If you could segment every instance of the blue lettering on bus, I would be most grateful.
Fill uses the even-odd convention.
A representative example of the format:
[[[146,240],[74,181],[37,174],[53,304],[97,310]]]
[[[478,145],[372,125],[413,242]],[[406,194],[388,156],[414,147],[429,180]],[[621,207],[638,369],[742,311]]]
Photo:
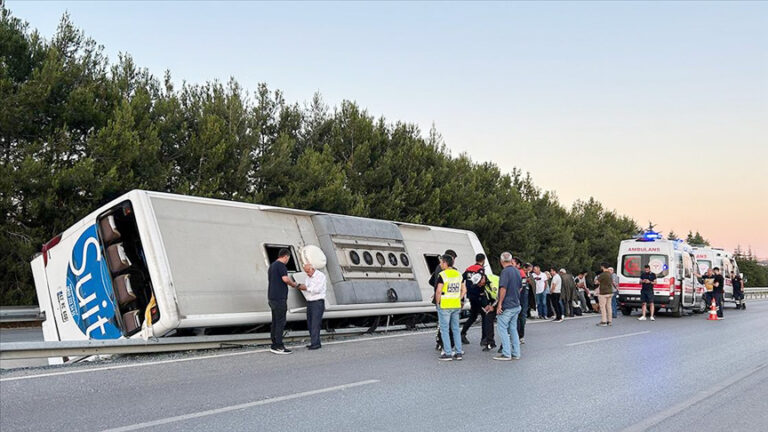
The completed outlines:
[[[116,323],[115,318],[116,309],[111,279],[97,234],[97,227],[94,223],[78,239],[73,248],[67,271],[67,300],[72,318],[84,334],[91,339],[115,339],[122,336],[121,332]]]

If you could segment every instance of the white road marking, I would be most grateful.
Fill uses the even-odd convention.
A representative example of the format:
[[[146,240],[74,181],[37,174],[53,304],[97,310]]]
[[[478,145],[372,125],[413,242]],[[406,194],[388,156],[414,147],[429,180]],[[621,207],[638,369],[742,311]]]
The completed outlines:
[[[600,338],[584,341],[566,344],[566,346],[575,346],[592,343],[615,339],[633,336],[639,335],[646,334],[650,333],[650,331],[640,331],[642,332],[637,332],[624,334],[615,336]]]
[[[64,371],[14,377],[0,378],[0,382],[13,381],[67,375],[132,368],[200,360],[254,354],[269,352],[268,348],[230,353],[225,353],[165,360],[117,365]],[[324,342],[323,345],[328,345],[368,341],[373,340],[412,336],[429,334],[434,335],[434,329],[408,333],[369,337],[337,341]]]
[[[724,390],[734,384],[749,377],[765,368],[768,364],[763,364],[755,368],[738,374],[715,386],[699,392],[693,397],[657,414],[622,430],[622,432],[639,432],[644,431],[685,410],[713,396],[719,392]]]
[[[170,417],[152,421],[140,423],[106,430],[102,432],[121,432],[130,431],[182,421],[203,417],[244,409],[300,398],[311,396],[319,394],[343,390],[355,387],[377,383],[380,381],[373,379],[314,390],[302,392],[235,405],[178,416]]]

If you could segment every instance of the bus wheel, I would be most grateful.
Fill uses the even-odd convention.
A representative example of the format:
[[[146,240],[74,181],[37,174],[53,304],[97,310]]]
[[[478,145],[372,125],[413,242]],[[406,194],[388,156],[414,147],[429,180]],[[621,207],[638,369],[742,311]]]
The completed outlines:
[[[623,306],[621,309],[622,314],[625,316],[630,316],[632,312],[632,308],[628,306]]]

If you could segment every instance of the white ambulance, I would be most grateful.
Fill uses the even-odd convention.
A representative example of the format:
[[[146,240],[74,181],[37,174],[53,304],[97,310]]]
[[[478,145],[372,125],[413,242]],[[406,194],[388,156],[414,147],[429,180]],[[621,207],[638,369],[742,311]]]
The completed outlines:
[[[725,285],[724,290],[724,301],[735,302],[733,295],[733,291],[732,278],[739,273],[738,266],[732,254],[720,248],[704,247],[693,247],[693,251],[697,260],[699,273],[701,275],[705,274],[709,268],[719,268],[724,278]]]
[[[664,308],[678,318],[683,315],[683,310],[692,310],[699,313],[706,310],[703,297],[704,291],[703,285],[697,280],[697,262],[692,247],[680,240],[664,240],[660,234],[651,231],[647,231],[635,238],[622,241],[620,245],[616,269],[619,276],[619,307],[624,315],[630,315],[633,309],[638,309],[642,306],[640,294],[641,289],[640,276],[647,264],[657,277],[654,286],[654,302],[657,310]]]

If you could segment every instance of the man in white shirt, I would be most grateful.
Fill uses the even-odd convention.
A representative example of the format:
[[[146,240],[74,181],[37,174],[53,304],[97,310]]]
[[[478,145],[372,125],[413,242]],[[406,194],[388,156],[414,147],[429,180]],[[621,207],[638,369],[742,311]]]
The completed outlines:
[[[307,323],[310,334],[310,343],[306,348],[313,350],[321,348],[320,337],[320,332],[325,305],[324,301],[326,294],[326,276],[320,271],[315,269],[311,264],[307,263],[302,267],[307,276],[305,284],[299,287],[307,301]]]
[[[540,266],[536,265],[533,270],[535,283],[535,289],[537,308],[537,313],[539,318],[543,319],[547,317],[547,284],[548,277],[546,272],[541,272]]]
[[[562,284],[562,280],[560,276],[557,271],[551,267],[550,272],[552,278],[550,286],[551,293],[550,291],[552,305],[556,314],[554,322],[563,322],[562,310],[562,306],[560,302],[560,297]]]

